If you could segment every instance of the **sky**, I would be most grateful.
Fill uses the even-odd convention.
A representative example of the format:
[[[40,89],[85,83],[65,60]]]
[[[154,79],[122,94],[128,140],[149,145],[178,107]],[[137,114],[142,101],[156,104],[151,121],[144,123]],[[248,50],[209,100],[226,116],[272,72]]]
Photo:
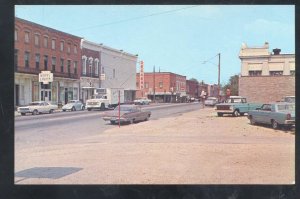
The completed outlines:
[[[144,60],[145,72],[152,72],[155,65],[155,71],[170,72],[186,76],[187,79],[193,78],[211,84],[217,84],[218,78],[218,54],[220,52],[221,84],[227,83],[231,75],[241,74],[241,62],[238,56],[242,43],[246,44],[250,47],[263,46],[265,42],[269,42],[270,52],[275,48],[280,48],[282,54],[295,54],[295,7],[291,5],[182,5],[81,5],[15,5],[15,16],[24,19],[49,27],[81,37],[87,40],[127,52],[138,56],[138,61]],[[137,64],[137,72],[139,72],[139,64]]]

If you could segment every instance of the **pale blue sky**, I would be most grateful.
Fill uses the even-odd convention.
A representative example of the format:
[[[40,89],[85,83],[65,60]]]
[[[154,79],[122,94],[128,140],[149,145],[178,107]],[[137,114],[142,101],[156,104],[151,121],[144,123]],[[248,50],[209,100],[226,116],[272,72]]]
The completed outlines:
[[[240,60],[238,56],[240,48],[243,42],[250,46],[262,46],[265,41],[269,42],[271,52],[273,48],[280,48],[282,53],[295,53],[295,15],[294,6],[273,5],[257,6],[247,5],[243,6],[189,5],[182,5],[178,6],[172,5],[162,6],[119,5],[59,6],[55,5],[35,6],[22,6],[15,6],[15,16],[65,32],[79,36],[96,43],[102,43],[113,48],[120,49],[133,54],[138,54],[139,60],[143,60],[145,64],[145,72],[152,72],[154,66],[164,72],[172,72],[187,76],[187,79],[194,78],[207,83],[217,83],[217,69],[218,59],[217,54],[221,52],[221,83],[226,83],[230,76],[241,73]],[[209,63],[203,64],[204,61],[214,57],[210,60],[213,64]],[[140,66],[137,65],[137,72]]]

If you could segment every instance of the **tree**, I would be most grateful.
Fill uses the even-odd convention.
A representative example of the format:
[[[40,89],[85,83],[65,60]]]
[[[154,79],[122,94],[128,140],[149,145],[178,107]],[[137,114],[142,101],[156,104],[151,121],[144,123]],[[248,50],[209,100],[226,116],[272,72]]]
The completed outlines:
[[[198,83],[198,80],[195,78],[191,78],[188,80],[193,81],[194,81]]]
[[[222,88],[223,93],[227,94],[226,93],[226,90],[229,89],[230,89],[231,93],[231,95],[238,95],[238,89],[239,75],[235,75],[231,76],[228,83],[223,86],[222,86],[221,90]]]

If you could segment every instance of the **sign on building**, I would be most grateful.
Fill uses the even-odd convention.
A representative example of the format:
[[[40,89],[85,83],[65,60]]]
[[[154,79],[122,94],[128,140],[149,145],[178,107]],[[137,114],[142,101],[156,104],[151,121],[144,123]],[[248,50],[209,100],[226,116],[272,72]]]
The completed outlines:
[[[142,61],[139,63],[141,64],[140,67],[140,89],[143,90],[144,88],[144,62]]]
[[[53,82],[53,73],[52,73],[49,71],[41,71],[41,73],[39,73],[39,82],[43,82],[43,84],[48,84],[49,82]]]

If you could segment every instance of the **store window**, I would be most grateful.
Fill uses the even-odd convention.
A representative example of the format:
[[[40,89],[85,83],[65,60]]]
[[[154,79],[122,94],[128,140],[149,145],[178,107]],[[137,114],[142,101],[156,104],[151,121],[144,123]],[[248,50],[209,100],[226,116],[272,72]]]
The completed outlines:
[[[262,75],[262,71],[249,71],[249,76],[261,76]]]
[[[78,100],[78,88],[74,88],[73,93],[73,99]]]
[[[283,71],[270,71],[270,76],[282,76],[283,75]]]
[[[32,94],[33,97],[32,101],[39,101],[39,82],[35,81],[33,83],[33,96]]]

